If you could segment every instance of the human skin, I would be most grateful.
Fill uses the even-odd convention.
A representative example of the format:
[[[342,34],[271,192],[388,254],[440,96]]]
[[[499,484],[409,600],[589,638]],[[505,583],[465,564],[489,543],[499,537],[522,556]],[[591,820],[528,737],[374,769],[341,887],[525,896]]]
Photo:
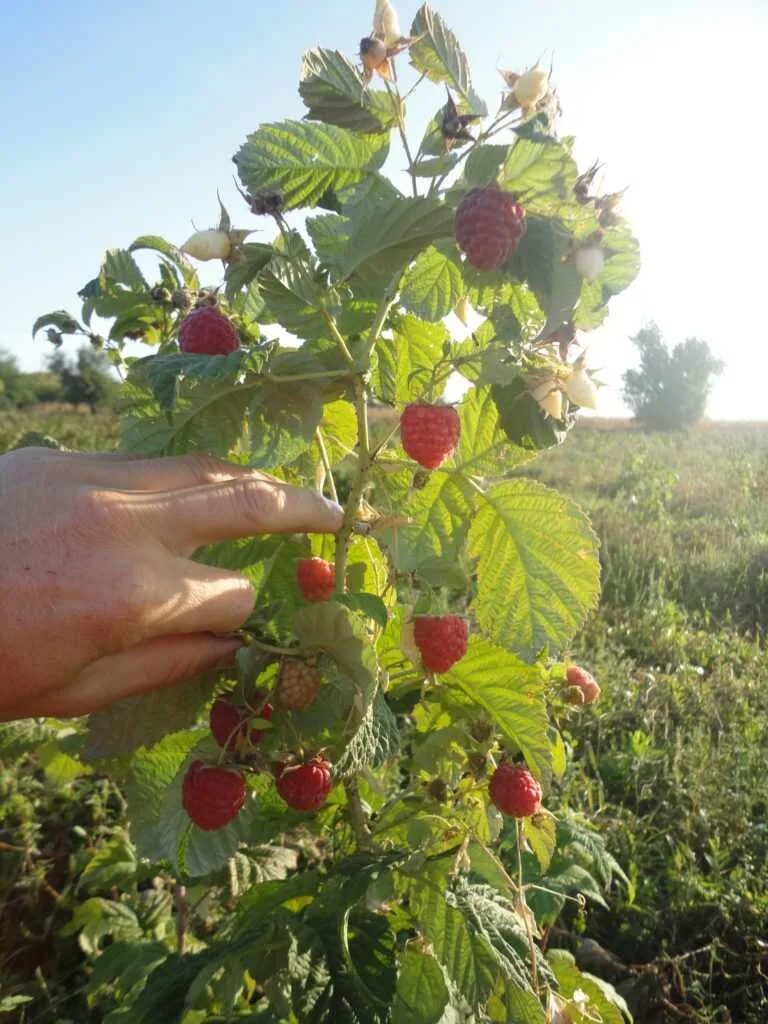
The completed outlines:
[[[254,592],[244,575],[191,561],[191,554],[203,544],[264,533],[335,532],[341,527],[342,508],[314,492],[290,486],[263,473],[205,456],[141,460],[112,455],[65,453],[43,448],[25,448],[0,456],[0,721],[35,716],[71,717],[89,713],[123,697],[178,684],[203,670],[232,663],[242,640],[230,635],[244,623],[254,607]]]

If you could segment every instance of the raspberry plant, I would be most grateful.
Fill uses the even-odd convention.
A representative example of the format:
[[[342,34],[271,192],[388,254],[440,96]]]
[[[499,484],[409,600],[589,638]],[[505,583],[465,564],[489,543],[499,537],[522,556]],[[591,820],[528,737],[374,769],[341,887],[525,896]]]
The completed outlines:
[[[495,114],[474,90],[466,55],[441,17],[425,4],[404,36],[388,0],[381,0],[356,60],[332,48],[305,54],[299,87],[307,117],[259,126],[233,156],[245,205],[235,227],[223,206],[218,227],[194,235],[179,249],[155,234],[106,253],[97,276],[83,287],[80,318],[60,311],[39,318],[34,330],[92,335],[91,317],[110,319],[107,350],[124,377],[123,448],[147,456],[202,452],[267,470],[344,502],[343,526],[337,536],[260,536],[199,551],[200,561],[245,572],[258,595],[236,673],[214,673],[175,690],[123,701],[89,720],[83,755],[121,779],[137,854],[176,875],[178,947],[131,936],[148,969],[128,979],[129,963],[112,952],[114,1021],[481,1022],[620,1021],[620,998],[577,970],[567,953],[543,950],[543,938],[573,888],[548,876],[558,837],[569,832],[551,812],[567,757],[557,722],[569,709],[564,665],[556,660],[599,597],[597,541],[584,515],[571,501],[516,472],[542,449],[562,441],[575,422],[574,395],[595,399],[579,334],[602,324],[610,298],[630,283],[638,268],[637,246],[612,197],[594,191],[595,167],[579,175],[570,139],[557,136],[558,98],[543,68],[504,73]],[[223,899],[215,931],[197,928],[184,897],[188,886]],[[406,119],[406,97],[433,86],[436,112],[419,139]],[[277,860],[264,881],[253,866],[264,849],[298,851],[301,859]],[[138,337],[157,350],[145,358],[127,358],[123,344]],[[212,259],[221,260],[223,279],[213,280]]]

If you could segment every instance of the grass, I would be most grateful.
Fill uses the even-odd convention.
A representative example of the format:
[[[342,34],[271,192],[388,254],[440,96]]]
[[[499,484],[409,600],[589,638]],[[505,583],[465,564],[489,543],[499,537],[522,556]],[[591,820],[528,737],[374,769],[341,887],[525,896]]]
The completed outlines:
[[[525,471],[571,496],[589,511],[602,543],[603,599],[569,654],[596,674],[605,694],[597,708],[571,713],[560,724],[572,757],[565,779],[547,803],[562,802],[595,820],[630,880],[613,888],[606,908],[590,902],[585,912],[575,911],[549,937],[550,944],[571,946],[587,968],[617,983],[641,1023],[757,1024],[768,1019],[768,797],[765,766],[768,738],[765,627],[768,604],[768,424],[707,424],[683,435],[647,434],[621,421],[584,421],[561,448],[546,453]],[[6,819],[0,821],[0,841],[15,842],[8,823],[16,812],[31,831],[22,845],[41,845],[39,830],[70,836],[85,799],[101,822],[110,799],[99,780],[78,779],[67,800],[46,787],[28,760],[24,772],[5,773]],[[59,410],[52,413],[0,414],[0,452],[29,429],[52,435],[68,447],[114,449],[117,433],[111,417]],[[15,911],[23,899],[32,918],[23,933],[11,930],[15,947],[23,948],[37,928],[49,944],[49,964],[71,969],[71,940],[56,939],[55,900],[30,878],[12,888]],[[73,866],[81,855],[57,840],[49,854],[62,873],[53,888],[69,885],[66,864],[54,852],[65,849]],[[612,955],[595,961],[595,941]],[[0,856],[18,868],[18,855],[8,850]],[[120,821],[119,810],[109,809],[110,821]]]

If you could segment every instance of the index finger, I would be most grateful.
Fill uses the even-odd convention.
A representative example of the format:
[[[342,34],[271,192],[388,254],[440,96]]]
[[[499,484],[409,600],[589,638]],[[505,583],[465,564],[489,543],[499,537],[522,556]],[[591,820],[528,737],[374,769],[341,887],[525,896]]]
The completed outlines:
[[[335,533],[341,528],[343,513],[342,507],[316,492],[296,487],[268,477],[260,478],[245,477],[218,483],[144,496],[144,501],[150,501],[156,520],[155,531],[169,549],[186,554],[205,544],[266,533]]]

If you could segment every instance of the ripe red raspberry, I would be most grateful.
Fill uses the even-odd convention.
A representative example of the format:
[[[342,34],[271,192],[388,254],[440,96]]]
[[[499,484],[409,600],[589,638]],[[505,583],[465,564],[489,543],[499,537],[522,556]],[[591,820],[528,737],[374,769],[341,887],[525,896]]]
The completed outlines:
[[[502,813],[518,818],[532,816],[540,809],[542,793],[540,785],[524,766],[507,763],[502,763],[495,771],[491,779],[489,789],[491,800]]]
[[[566,680],[568,688],[568,702],[575,705],[587,705],[596,703],[601,697],[601,688],[594,678],[587,670],[575,665],[570,665],[566,671]]]
[[[209,717],[211,732],[220,746],[234,752],[245,745],[248,734],[247,720],[254,715],[247,709],[236,706],[226,699],[217,699],[212,706]],[[271,720],[273,709],[268,703],[262,706],[256,717],[267,720]],[[250,729],[250,744],[261,743],[265,730]],[[264,695],[257,694],[255,698],[258,707],[261,703]]]
[[[195,761],[190,765],[183,780],[182,795],[182,804],[185,811],[196,825],[203,830],[210,831],[220,829],[237,816],[244,804],[246,795],[245,781],[241,773],[217,766],[207,766],[201,761]]]
[[[500,267],[516,249],[526,229],[525,211],[512,193],[502,191],[496,185],[483,188],[475,188],[468,192],[459,203],[455,219],[455,235],[458,245],[465,253],[468,262],[478,270],[489,271]]]
[[[310,601],[316,601],[329,600],[335,588],[335,565],[317,557],[299,559],[296,571],[298,585],[304,597]]]
[[[232,322],[215,307],[205,306],[194,310],[185,317],[180,326],[178,338],[180,348],[184,353],[211,355],[228,355],[239,348],[239,340]]]
[[[319,755],[307,762],[294,766],[284,766],[276,778],[277,791],[288,806],[300,811],[317,811],[325,802],[332,786],[332,765],[323,757]]]
[[[314,703],[321,685],[321,677],[317,669],[301,660],[293,658],[286,658],[282,664],[277,685],[275,689],[275,697],[280,708],[293,711],[303,710]]]
[[[462,617],[452,615],[439,617],[417,617],[414,621],[414,639],[420,653],[423,667],[430,672],[445,672],[466,654],[468,639],[468,624]]]
[[[434,469],[438,467],[455,452],[460,436],[460,420],[457,411],[453,407],[422,404],[409,404],[403,412],[400,421],[401,441],[405,452],[426,469]]]

